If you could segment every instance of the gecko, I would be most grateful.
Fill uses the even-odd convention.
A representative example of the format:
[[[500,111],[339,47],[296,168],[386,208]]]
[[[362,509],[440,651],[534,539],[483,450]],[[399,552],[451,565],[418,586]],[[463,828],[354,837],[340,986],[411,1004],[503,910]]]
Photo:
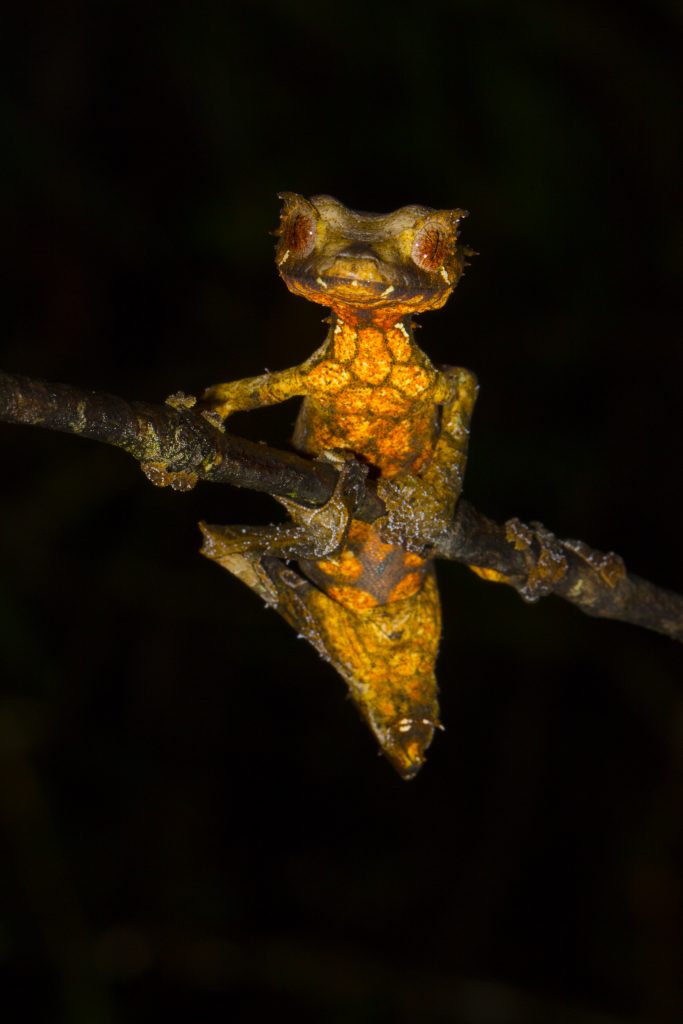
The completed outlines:
[[[276,246],[276,266],[289,291],[330,309],[329,330],[321,346],[299,366],[209,387],[201,399],[205,414],[221,425],[231,414],[303,397],[292,440],[297,452],[333,461],[340,471],[334,494],[322,508],[310,508],[281,497],[290,521],[269,527],[202,525],[203,554],[239,578],[276,610],[336,668],[390,763],[406,781],[416,777],[440,721],[435,665],[441,632],[441,610],[433,562],[424,535],[435,537],[450,524],[462,487],[477,380],[471,371],[456,367],[435,367],[415,341],[413,316],[445,305],[473,252],[458,241],[460,223],[468,212],[407,205],[387,215],[352,211],[328,195],[306,197],[285,191]],[[353,516],[354,503],[367,475],[375,479],[387,513],[371,525]],[[421,542],[409,532],[419,521]]]

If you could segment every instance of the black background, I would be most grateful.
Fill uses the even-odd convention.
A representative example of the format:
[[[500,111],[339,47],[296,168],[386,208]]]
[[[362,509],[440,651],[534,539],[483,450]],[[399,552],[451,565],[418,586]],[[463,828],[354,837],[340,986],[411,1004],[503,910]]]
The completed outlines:
[[[554,598],[533,607],[453,564],[440,567],[446,628],[438,667],[445,724],[417,781],[407,785],[380,758],[333,671],[245,588],[197,556],[197,521],[265,523],[280,515],[270,499],[205,483],[187,496],[152,488],[125,454],[72,437],[5,425],[0,432],[3,492],[0,597],[0,968],[4,1019],[94,1023],[168,1018],[353,1022],[679,1021],[681,1013],[682,651],[673,641],[616,623],[593,621]],[[322,340],[321,310],[287,294],[271,263],[278,190],[330,193],[358,209],[388,211],[408,202],[471,210],[462,238],[480,252],[445,311],[424,316],[419,340],[434,361],[469,366],[481,379],[466,494],[481,510],[501,519],[517,515],[623,555],[632,571],[675,589],[681,587],[682,355],[674,292],[680,283],[680,18],[673,3],[477,2],[354,5],[297,3],[101,4],[25,4],[2,17],[2,367],[146,400],[300,362]],[[291,432],[295,404],[234,419],[235,431],[283,445]]]

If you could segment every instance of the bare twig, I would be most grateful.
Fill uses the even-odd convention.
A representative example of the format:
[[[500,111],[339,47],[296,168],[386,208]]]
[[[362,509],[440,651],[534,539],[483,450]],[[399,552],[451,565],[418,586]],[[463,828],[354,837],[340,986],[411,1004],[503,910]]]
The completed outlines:
[[[174,406],[127,401],[118,397],[0,372],[0,420],[75,434],[122,448],[144,465],[158,465],[169,472],[169,481],[202,479],[258,490],[313,506],[322,505],[332,495],[337,477],[335,466],[245,440],[221,431],[197,411],[178,402]],[[442,533],[433,549],[433,556],[469,565],[486,578],[512,585],[529,602],[552,593],[571,602],[587,614],[629,622],[683,641],[683,597],[628,573],[617,554],[596,552],[580,541],[560,540],[538,523],[528,526],[514,519],[500,526],[461,499],[450,527]],[[354,515],[371,523],[386,511],[369,483]]]

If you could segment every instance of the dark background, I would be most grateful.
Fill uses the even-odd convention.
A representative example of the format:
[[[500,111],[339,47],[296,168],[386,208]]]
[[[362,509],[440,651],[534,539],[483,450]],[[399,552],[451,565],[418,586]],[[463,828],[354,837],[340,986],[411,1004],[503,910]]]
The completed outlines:
[[[264,523],[280,514],[270,499],[204,483],[188,496],[152,488],[126,455],[76,438],[3,426],[0,607],[0,969],[4,1021],[135,1022],[174,1017],[253,1022],[296,1015],[301,1022],[674,1022],[683,1014],[681,871],[683,656],[680,645],[629,626],[591,620],[554,598],[533,607],[453,564],[440,566],[446,629],[438,667],[446,733],[437,737],[422,775],[406,786],[380,758],[334,672],[246,589],[198,556],[197,521]],[[682,354],[675,296],[680,280],[680,15],[674,3],[473,2],[355,5],[298,3],[25,4],[2,16],[2,368],[146,400],[300,362],[323,340],[322,311],[287,294],[271,263],[278,191],[327,192],[360,209],[387,211],[409,202],[471,210],[462,237],[480,253],[444,312],[424,316],[419,340],[434,360],[472,367],[482,382],[465,493],[481,510],[501,519],[517,515],[623,555],[632,570],[671,588],[683,588],[680,502]],[[233,420],[237,432],[284,445],[296,414],[294,403]]]

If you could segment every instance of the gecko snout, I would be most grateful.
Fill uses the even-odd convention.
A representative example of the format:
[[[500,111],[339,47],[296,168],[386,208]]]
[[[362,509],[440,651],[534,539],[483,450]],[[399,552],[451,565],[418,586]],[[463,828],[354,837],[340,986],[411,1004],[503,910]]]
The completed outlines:
[[[368,246],[361,244],[353,244],[336,254],[327,272],[333,277],[377,284],[383,283],[386,277],[382,262],[376,253]]]

